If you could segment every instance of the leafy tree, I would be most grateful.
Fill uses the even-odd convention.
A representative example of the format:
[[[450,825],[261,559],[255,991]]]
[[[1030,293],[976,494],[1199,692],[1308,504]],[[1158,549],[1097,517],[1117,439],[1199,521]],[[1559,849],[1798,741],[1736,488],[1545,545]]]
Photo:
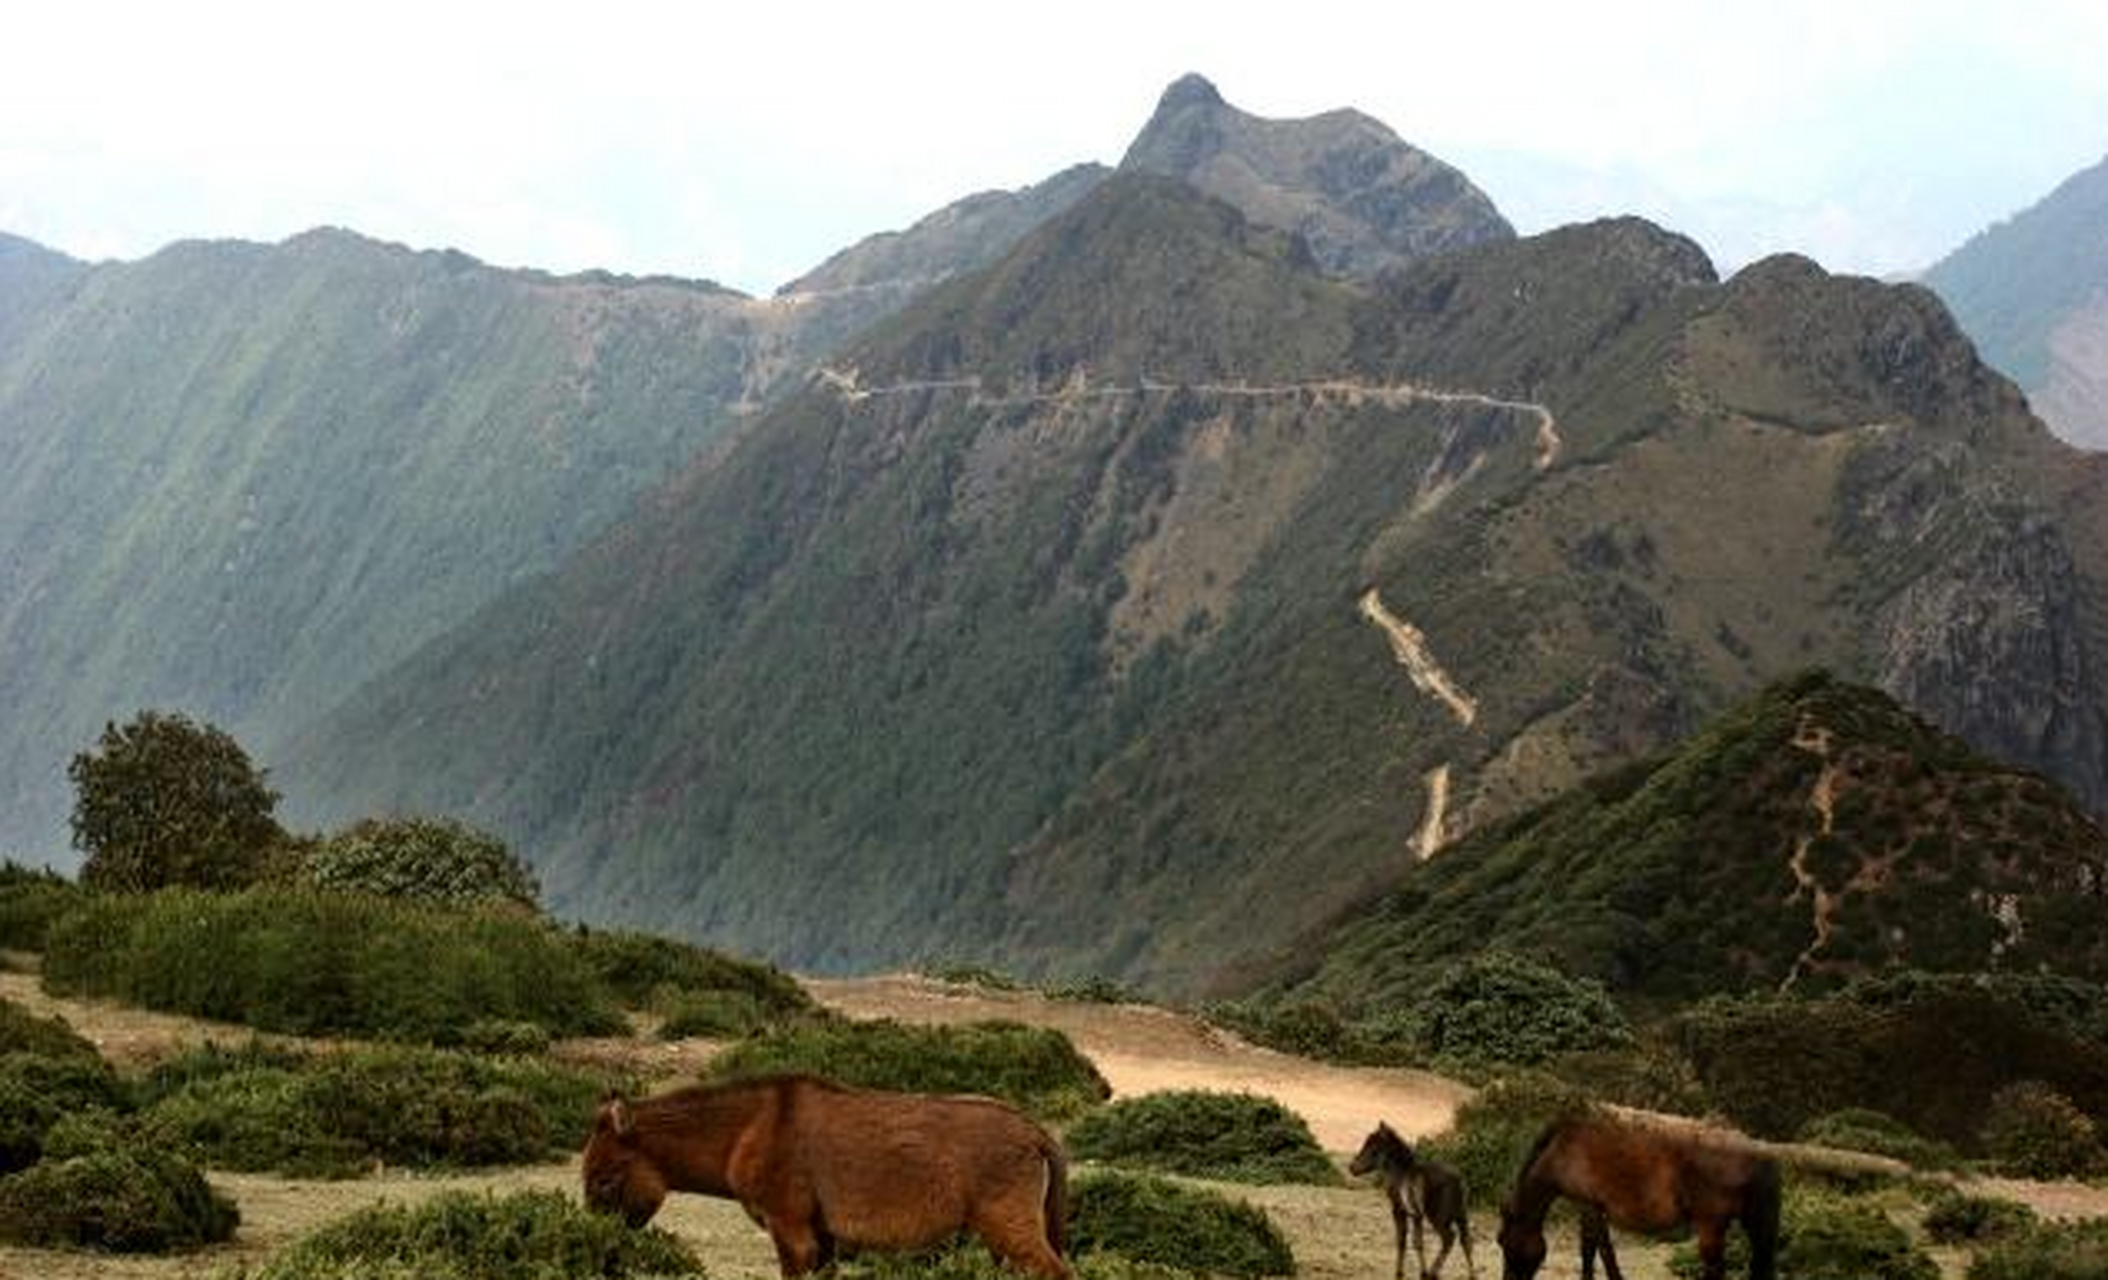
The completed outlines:
[[[307,877],[318,886],[457,905],[512,900],[532,905],[538,900],[538,883],[529,869],[497,837],[450,818],[397,817],[363,820],[322,842],[307,858]]]
[[[77,795],[71,821],[74,845],[86,854],[81,880],[90,887],[145,892],[172,885],[217,889],[240,887],[261,877],[286,834],[273,817],[278,796],[239,744],[224,731],[181,715],[147,710],[123,726],[108,723],[95,748],[75,755],[67,770]]]

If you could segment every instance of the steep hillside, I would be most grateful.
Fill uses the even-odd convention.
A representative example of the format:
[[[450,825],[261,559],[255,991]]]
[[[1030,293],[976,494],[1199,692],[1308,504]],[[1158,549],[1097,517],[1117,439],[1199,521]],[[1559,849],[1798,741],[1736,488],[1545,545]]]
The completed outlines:
[[[1925,282],[1942,296],[1991,363],[2013,377],[2028,393],[2037,411],[2063,438],[2092,449],[2108,449],[2108,159],[2066,181],[2036,205],[1978,235],[1926,273]]]
[[[1211,82],[1189,74],[1167,88],[1152,119],[1128,148],[1121,169],[1176,178],[1233,205],[1253,221],[1300,234],[1327,272],[1363,278],[1417,257],[1513,237],[1513,230],[1488,199],[1459,171],[1404,142],[1383,123],[1346,108],[1306,119],[1274,120],[1251,116],[1226,103]]]
[[[1304,941],[1288,990],[1365,1008],[1400,1001],[1455,959],[1492,947],[1554,956],[1564,968],[1633,994],[1684,999],[1717,991],[1826,984],[1895,966],[1951,971],[2046,969],[2096,980],[2108,975],[2108,835],[2052,782],[1993,762],[1872,690],[1812,674],[1781,683],[1725,713],[1671,753],[1629,765],[1464,838],[1377,906]]]
[[[102,725],[146,705],[174,705],[223,722],[258,745],[346,693],[517,580],[555,564],[809,361],[804,316],[702,283],[496,271],[457,253],[417,253],[331,230],[278,244],[182,243],[141,262],[90,267],[13,242],[0,257],[0,641],[0,847],[42,856],[63,847],[63,761]]]
[[[2101,473],[2048,438],[1925,291],[1829,277],[1802,259],[1772,259],[1721,285],[1693,244],[1632,219],[1425,259],[1366,288],[1329,279],[1308,248],[1180,185],[1128,174],[1107,182],[987,270],[946,285],[839,356],[730,450],[547,579],[517,591],[347,705],[282,761],[289,791],[321,817],[395,803],[460,809],[518,839],[565,908],[708,936],[813,968],[885,964],[936,950],[1047,970],[1095,969],[1175,991],[1244,983],[1282,945],[1407,876],[1463,833],[1667,743],[1771,678],[1813,664],[1880,680],[1947,727],[2054,773],[2103,803]]]

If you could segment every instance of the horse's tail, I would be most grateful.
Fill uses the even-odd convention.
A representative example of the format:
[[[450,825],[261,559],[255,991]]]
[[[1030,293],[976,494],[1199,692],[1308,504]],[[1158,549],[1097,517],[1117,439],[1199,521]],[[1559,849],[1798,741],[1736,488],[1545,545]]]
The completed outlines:
[[[1782,1181],[1780,1167],[1775,1160],[1765,1159],[1760,1164],[1750,1184],[1742,1220],[1749,1239],[1751,1261],[1750,1280],[1774,1280],[1778,1242],[1781,1228]]]
[[[1042,1155],[1046,1162],[1046,1187],[1043,1206],[1047,1242],[1057,1257],[1066,1257],[1067,1161],[1059,1144],[1051,1139],[1042,1146]]]

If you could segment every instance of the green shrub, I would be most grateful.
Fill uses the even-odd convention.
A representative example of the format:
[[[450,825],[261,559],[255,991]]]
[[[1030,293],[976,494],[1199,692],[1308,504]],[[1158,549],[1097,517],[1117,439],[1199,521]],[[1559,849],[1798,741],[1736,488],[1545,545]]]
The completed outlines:
[[[1203,1273],[1242,1277],[1293,1275],[1296,1265],[1288,1241],[1262,1210],[1211,1191],[1188,1188],[1155,1176],[1105,1173],[1082,1176],[1072,1183],[1068,1234],[1072,1252],[1080,1256],[1109,1251],[1137,1262],[1159,1264]]]
[[[323,1055],[291,1065],[267,1062],[215,1071],[193,1070],[183,1086],[164,1093],[143,1112],[142,1124],[171,1142],[185,1145],[215,1167],[303,1176],[353,1176],[378,1163],[412,1167],[466,1167],[533,1162],[568,1155],[584,1141],[605,1082],[579,1071],[529,1059],[491,1059],[453,1051],[402,1048]]]
[[[1596,1106],[1592,1099],[1553,1077],[1539,1073],[1524,1073],[1495,1080],[1459,1108],[1450,1129],[1421,1145],[1422,1154],[1453,1166],[1462,1174],[1474,1204],[1496,1204],[1507,1193],[1540,1134],[1556,1120],[1588,1113]]]
[[[581,931],[570,937],[570,946],[624,1006],[641,1009],[664,999],[668,989],[684,993],[729,992],[748,996],[769,1021],[818,1012],[809,995],[790,976],[771,966],[650,934],[622,931]]]
[[[454,1043],[469,1026],[487,1017],[535,1023],[556,1035],[611,1033],[625,1027],[602,985],[559,930],[533,919],[306,889],[260,888],[232,895],[170,889],[153,895],[94,897],[54,922],[48,936],[43,981],[54,992],[108,996],[152,1008],[244,1023],[257,1029],[306,1035],[343,1034],[435,1043]]]
[[[1509,953],[1486,952],[1455,963],[1431,983],[1409,1011],[1419,1048],[1431,1056],[1475,1068],[1540,1065],[1562,1055],[1626,1047],[1633,1043],[1633,1033],[1625,1017],[1599,984],[1574,979],[1547,965]]]
[[[1551,1062],[1545,1070],[1575,1090],[1605,1103],[1676,1115],[1702,1117],[1711,1111],[1711,1102],[1689,1063],[1665,1046],[1643,1042],[1628,1048],[1596,1050],[1565,1055]]]
[[[0,998],[0,1055],[20,1053],[46,1057],[98,1057],[96,1049],[61,1019],[39,1017],[13,1001]]]
[[[78,1246],[118,1252],[163,1252],[227,1240],[239,1220],[234,1205],[212,1189],[194,1163],[153,1143],[123,1134],[116,1126],[106,1126],[90,1138],[78,1127],[68,1135],[73,1153],[52,1155],[26,1170],[0,1178],[0,1240],[31,1246]]]
[[[1132,1168],[1236,1182],[1336,1184],[1340,1178],[1302,1118],[1272,1099],[1248,1094],[1183,1091],[1149,1094],[1113,1102],[1084,1116],[1065,1133],[1065,1141],[1073,1157]]]
[[[1072,1117],[1109,1096],[1110,1088],[1092,1065],[1061,1032],[998,1021],[945,1026],[919,1026],[882,1021],[789,1024],[739,1042],[710,1063],[709,1077],[729,1079],[785,1072],[805,1072],[857,1087],[933,1093],[978,1093],[1006,1100],[1045,1120]]]
[[[17,1053],[0,1055],[0,1173],[26,1168],[36,1163],[44,1151],[46,1135],[64,1116],[87,1109],[120,1109],[126,1102],[121,1084],[100,1058],[75,1055],[52,1057]]]
[[[1854,1107],[1818,1117],[1804,1125],[1798,1137],[1801,1142],[1895,1158],[1917,1169],[1952,1169],[1959,1165],[1960,1157],[1949,1144],[1924,1137],[1899,1120],[1880,1111]]]
[[[924,968],[923,972],[929,979],[954,985],[971,986],[1000,991],[1014,991],[1019,989],[1018,981],[990,967],[969,962],[939,961]]]
[[[594,1214],[560,1193],[545,1191],[496,1196],[447,1191],[414,1208],[383,1204],[351,1215],[302,1238],[260,1267],[244,1273],[246,1280],[398,1280],[570,1280],[589,1277],[704,1276],[697,1258],[674,1237],[659,1229],[631,1230],[617,1216]]]
[[[864,1252],[843,1258],[834,1266],[834,1280],[1018,1280],[1019,1273],[999,1263],[990,1251],[978,1241],[963,1238],[941,1248],[917,1253]],[[1098,1252],[1069,1258],[1072,1273],[1080,1280],[1190,1280],[1194,1271],[1155,1263],[1138,1262],[1116,1253]]]
[[[2087,1176],[2103,1168],[2104,1156],[2095,1122],[2060,1093],[2040,1081],[2022,1081],[2000,1090],[1992,1099],[1984,1122],[1983,1141],[1986,1153],[2003,1171],[2023,1177],[2049,1179]]]
[[[1966,1280],[2097,1280],[2108,1275],[2108,1220],[2097,1219],[2073,1223],[2041,1224],[1995,1244],[1976,1256],[1968,1268]]]
[[[319,888],[461,906],[506,902],[535,906],[540,888],[531,871],[498,838],[450,818],[394,817],[362,820],[319,843],[303,860],[303,876]]]
[[[2008,1238],[2033,1227],[2039,1221],[2033,1210],[2018,1202],[1992,1197],[1950,1191],[1934,1199],[1923,1222],[1924,1231],[1934,1242],[1948,1245],[1967,1244],[1975,1245]]]
[[[664,1016],[657,1034],[663,1039],[698,1037],[718,1039],[737,1039],[760,1029],[768,1020],[767,1015],[753,997],[745,992],[722,990],[684,991],[670,989],[656,1002]]]
[[[0,863],[0,950],[43,951],[49,923],[78,902],[85,892],[79,885],[50,871],[30,869],[9,861]]]
[[[1793,1280],[1940,1280],[1939,1266],[1886,1213],[1872,1204],[1823,1192],[1790,1191],[1785,1201],[1777,1273]],[[1680,1245],[1671,1257],[1670,1270],[1683,1280],[1696,1280],[1701,1273],[1694,1245]],[[1730,1275],[1744,1274],[1748,1266],[1747,1238],[1738,1230],[1730,1232],[1727,1270]]]
[[[1128,1002],[1134,998],[1133,993],[1121,984],[1104,976],[1095,974],[1048,986],[1044,992],[1049,998],[1062,1001],[1086,1003],[1119,1004]]]
[[[477,1053],[518,1056],[534,1056],[546,1053],[553,1042],[548,1029],[536,1023],[516,1020],[485,1018],[470,1024],[462,1033],[461,1044],[463,1048]]]
[[[1256,1044],[1304,1057],[1369,1065],[1413,1065],[1424,1057],[1415,1045],[1409,1020],[1396,1017],[1350,1023],[1331,1004],[1306,1000],[1275,1004],[1257,1000],[1211,1004],[1203,1011],[1208,1020]]]

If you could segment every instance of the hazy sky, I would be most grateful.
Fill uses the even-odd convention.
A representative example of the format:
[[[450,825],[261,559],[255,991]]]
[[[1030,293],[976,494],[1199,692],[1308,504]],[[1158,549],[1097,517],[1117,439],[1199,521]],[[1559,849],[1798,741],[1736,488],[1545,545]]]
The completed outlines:
[[[1198,69],[1243,109],[1280,117],[1353,104],[1471,174],[1524,231],[1606,213],[1639,212],[1696,236],[1726,269],[1773,250],[1795,247],[1836,268],[1883,274],[1918,267],[2108,153],[2108,4],[2100,0],[1743,0],[1739,3],[1350,4],[1297,0],[1269,4],[804,2],[495,4],[107,3],[97,0],[29,0],[0,15],[0,227],[85,257],[138,257],[177,237],[277,238],[324,222],[423,247],[455,246],[500,264],[699,274],[765,292],[844,244],[976,189],[1023,184],[1080,159],[1116,160],[1171,78]]]

